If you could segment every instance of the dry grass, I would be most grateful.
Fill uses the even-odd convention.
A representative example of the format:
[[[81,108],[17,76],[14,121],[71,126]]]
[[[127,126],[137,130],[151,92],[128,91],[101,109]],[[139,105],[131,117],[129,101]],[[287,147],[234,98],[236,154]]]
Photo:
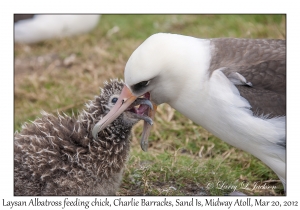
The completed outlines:
[[[41,109],[54,114],[58,110],[68,113],[81,111],[86,101],[91,99],[97,94],[104,81],[115,77],[123,78],[123,70],[127,60],[136,47],[145,39],[152,34],[158,32],[166,32],[184,34],[199,37],[227,37],[266,38],[278,38],[285,39],[285,16],[233,15],[113,15],[103,15],[97,28],[88,34],[59,40],[51,40],[33,45],[15,45],[15,86],[14,90],[15,108],[15,130],[19,130],[22,123],[32,120],[40,116]],[[165,104],[158,108],[154,126],[151,133],[149,149],[147,154],[140,149],[139,140],[142,130],[141,122],[133,128],[131,155],[124,176],[119,195],[224,195],[232,191],[231,189],[218,189],[214,187],[208,188],[209,183],[214,184],[221,182],[231,185],[239,185],[243,183],[248,183],[250,189],[257,181],[262,185],[265,181],[269,185],[276,186],[276,190],[239,190],[251,195],[283,195],[283,188],[276,175],[267,167],[258,160],[250,155],[232,147],[221,141]]]

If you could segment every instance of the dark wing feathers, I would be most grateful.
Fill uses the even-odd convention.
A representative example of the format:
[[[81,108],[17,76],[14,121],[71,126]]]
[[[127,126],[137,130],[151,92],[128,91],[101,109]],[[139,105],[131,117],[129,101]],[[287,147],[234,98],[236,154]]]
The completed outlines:
[[[242,96],[247,99],[252,107],[254,114],[259,115],[266,115],[270,117],[286,115],[286,44],[285,40],[276,40],[260,39],[262,40],[247,39],[221,38],[219,39],[211,39],[212,58],[209,70],[211,73],[215,70],[222,68],[222,71],[227,77],[231,74],[236,72],[243,76],[253,86],[243,85],[236,85]]]
[[[238,85],[237,88],[240,92],[241,96],[247,99],[249,102],[252,108],[253,113],[258,116],[263,115],[268,117],[285,116],[286,114],[286,96],[282,94],[278,94],[266,89],[262,89],[250,87],[248,86]]]

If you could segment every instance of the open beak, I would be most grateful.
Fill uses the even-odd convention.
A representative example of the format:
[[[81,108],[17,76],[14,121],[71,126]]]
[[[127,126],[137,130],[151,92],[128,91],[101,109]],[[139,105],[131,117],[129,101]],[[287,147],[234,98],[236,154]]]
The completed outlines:
[[[125,85],[124,86],[118,100],[114,106],[107,115],[98,122],[94,127],[92,131],[92,136],[93,134],[94,139],[98,139],[98,133],[102,130],[108,125],[112,122],[130,106],[137,98],[137,97],[133,95],[130,89]],[[140,142],[141,148],[145,151],[147,151],[148,145],[148,139],[149,137],[152,124],[149,124],[149,121],[144,120],[144,126],[142,136]],[[150,117],[153,122],[157,107],[157,105],[156,104],[152,102],[153,108],[148,109],[148,117]]]
[[[129,88],[125,85],[124,86],[120,95],[117,102],[107,115],[98,122],[94,127],[92,131],[92,136],[93,134],[94,139],[97,139],[98,133],[102,130],[108,125],[112,122],[122,113],[135,101],[137,97],[133,95]]]

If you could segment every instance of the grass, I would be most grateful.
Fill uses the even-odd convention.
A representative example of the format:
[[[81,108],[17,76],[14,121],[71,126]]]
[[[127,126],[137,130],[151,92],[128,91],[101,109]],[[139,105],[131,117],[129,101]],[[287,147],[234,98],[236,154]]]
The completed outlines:
[[[20,130],[22,124],[40,116],[40,111],[44,110],[51,113],[62,111],[69,113],[80,111],[87,100],[93,99],[94,95],[99,94],[99,88],[105,80],[118,77],[123,79],[123,71],[127,60],[136,47],[152,34],[159,32],[175,33],[205,38],[222,37],[265,38],[274,38],[285,39],[285,32],[286,24],[284,15],[103,15],[98,25],[91,33],[58,40],[50,40],[32,45],[15,44],[15,60],[14,105],[15,111],[14,120],[15,130]],[[250,195],[283,195],[283,188],[276,175],[260,161],[248,154],[229,145],[218,139],[199,126],[195,124],[166,104],[158,107],[154,126],[151,133],[148,152],[143,152],[139,145],[139,140],[142,130],[142,122],[138,123],[133,129],[132,138],[131,152],[118,195],[225,195],[232,192],[232,186],[238,186],[238,190]],[[257,181],[260,185],[265,183],[276,187],[276,189],[258,190],[251,190]],[[249,191],[241,188],[243,184],[248,184]]]

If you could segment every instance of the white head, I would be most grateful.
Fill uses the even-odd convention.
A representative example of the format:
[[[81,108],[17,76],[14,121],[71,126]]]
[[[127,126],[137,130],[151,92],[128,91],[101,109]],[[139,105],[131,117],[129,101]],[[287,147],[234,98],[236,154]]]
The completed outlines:
[[[132,92],[132,94],[138,97],[143,95],[148,92],[150,93],[152,101],[157,104],[168,103],[177,98],[177,96],[182,88],[183,82],[187,76],[187,70],[192,67],[195,62],[191,56],[189,56],[193,51],[195,38],[191,37],[174,34],[170,34],[158,33],[160,34],[155,34],[150,37],[135,50],[129,59],[126,65],[124,75],[125,79],[125,83]]]
[[[153,119],[156,108],[156,104],[167,103],[172,104],[172,102],[176,101],[181,92],[192,87],[194,82],[201,83],[201,75],[199,75],[198,67],[202,67],[201,58],[203,55],[199,49],[200,40],[192,37],[180,35],[159,33],[151,36],[135,50],[129,59],[126,65],[124,75],[126,84],[123,89],[118,101],[113,109],[100,121],[94,127],[95,133],[101,130],[121,114],[128,107],[135,101],[137,97],[143,96],[152,101],[154,110],[149,110],[148,115]],[[146,129],[143,130],[148,134],[143,135],[143,138],[148,138],[149,131],[145,131]]]

